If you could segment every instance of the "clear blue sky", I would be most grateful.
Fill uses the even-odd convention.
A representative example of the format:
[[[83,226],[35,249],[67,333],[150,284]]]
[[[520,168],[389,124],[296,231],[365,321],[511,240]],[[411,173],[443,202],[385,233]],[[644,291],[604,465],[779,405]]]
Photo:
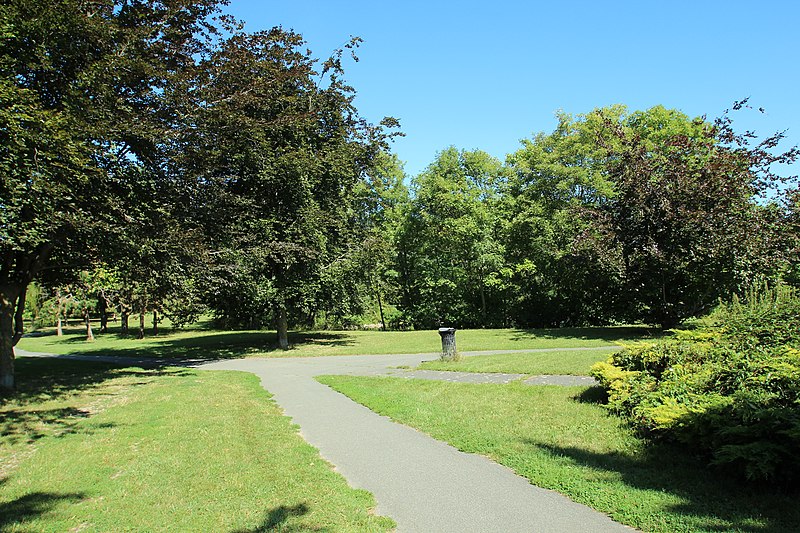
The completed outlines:
[[[555,128],[554,112],[585,113],[597,107],[622,102],[634,111],[660,104],[688,114],[718,116],[735,101],[749,96],[754,107],[765,107],[767,115],[750,112],[735,115],[737,130],[754,129],[763,135],[788,128],[788,144],[800,144],[800,0],[588,1],[410,1],[232,0],[227,11],[245,21],[250,31],[279,25],[302,34],[316,56],[324,58],[354,35],[365,39],[359,51],[360,62],[346,64],[347,79],[358,91],[356,104],[362,115],[373,123],[388,115],[400,119],[405,137],[395,141],[393,149],[406,164],[406,172],[413,176],[425,168],[439,151],[451,145],[461,149],[482,149],[501,159],[518,148],[520,139]]]

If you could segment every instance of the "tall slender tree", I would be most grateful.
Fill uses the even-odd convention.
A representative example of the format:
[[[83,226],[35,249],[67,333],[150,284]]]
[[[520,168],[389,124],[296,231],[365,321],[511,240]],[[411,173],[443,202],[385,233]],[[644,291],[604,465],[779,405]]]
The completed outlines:
[[[502,164],[482,151],[461,151],[451,147],[438,154],[436,160],[412,182],[413,196],[398,237],[398,260],[402,291],[401,308],[415,327],[430,327],[442,325],[472,326],[492,323],[502,308],[498,301],[487,302],[487,289],[493,285],[487,282],[499,268],[503,251],[496,239],[493,205],[496,200],[499,183],[504,177]],[[490,308],[495,315],[488,317]]]

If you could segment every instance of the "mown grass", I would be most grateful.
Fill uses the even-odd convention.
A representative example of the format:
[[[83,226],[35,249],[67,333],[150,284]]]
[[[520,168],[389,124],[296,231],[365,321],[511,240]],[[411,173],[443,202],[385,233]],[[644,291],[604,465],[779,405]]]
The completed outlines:
[[[702,463],[684,450],[662,445],[648,445],[634,435],[621,419],[610,415],[597,401],[602,391],[577,387],[531,387],[516,383],[505,385],[480,385],[388,378],[323,376],[319,380],[375,411],[427,433],[464,451],[485,455],[511,468],[537,485],[557,491],[609,515],[616,520],[644,531],[663,532],[717,532],[721,531],[778,532],[800,531],[800,509],[796,504],[797,495],[785,494],[771,487],[749,487],[703,467]]]
[[[22,390],[16,396],[0,400],[0,531],[388,531],[395,525],[390,519],[371,515],[374,500],[368,492],[352,489],[297,433],[253,375],[234,372],[210,372],[182,369],[142,370],[93,363],[21,359],[17,363]]]
[[[224,331],[208,329],[164,330],[158,335],[137,339],[132,336],[122,335],[114,327],[106,334],[96,333],[96,341],[88,344],[81,328],[73,327],[68,329],[63,337],[57,337],[51,329],[42,330],[38,335],[25,337],[19,343],[20,348],[27,351],[63,354],[166,358],[178,360],[205,360],[252,356],[271,357],[349,355],[401,353],[433,353],[441,351],[441,341],[437,331],[352,331],[290,332],[291,350],[285,351],[277,349],[275,331]],[[613,343],[649,337],[654,333],[646,327],[611,327],[607,328],[574,328],[529,330],[509,329],[462,330],[457,332],[458,350],[463,351],[589,347],[607,346]]]
[[[473,356],[463,358],[458,362],[441,361],[437,360],[423,363],[417,368],[427,370],[459,371],[468,372],[489,372],[540,375],[544,374],[579,375],[589,375],[591,366],[595,363],[606,359],[620,348],[609,348],[580,351],[551,350],[544,352],[530,352]]]

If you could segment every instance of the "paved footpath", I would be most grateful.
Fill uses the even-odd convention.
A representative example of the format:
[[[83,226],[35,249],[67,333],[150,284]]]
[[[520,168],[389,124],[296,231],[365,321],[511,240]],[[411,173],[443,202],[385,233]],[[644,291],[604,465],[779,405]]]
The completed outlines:
[[[326,374],[363,375],[410,375],[396,366],[416,366],[434,354],[408,355],[337,356],[305,358],[241,359],[204,364],[197,368],[249,371],[260,377],[262,385],[300,428],[301,435],[320,452],[352,486],[373,492],[377,502],[376,513],[394,518],[400,532],[560,532],[611,532],[632,530],[585,506],[578,504],[555,492],[538,488],[509,469],[481,456],[461,452],[420,432],[376,414],[315,380],[314,376]]]

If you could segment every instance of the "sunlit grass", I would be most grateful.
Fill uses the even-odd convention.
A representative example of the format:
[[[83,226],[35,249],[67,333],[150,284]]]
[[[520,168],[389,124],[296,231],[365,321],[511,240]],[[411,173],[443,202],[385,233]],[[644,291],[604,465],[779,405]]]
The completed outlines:
[[[184,330],[164,330],[157,336],[147,336],[143,339],[122,335],[114,328],[103,334],[95,332],[95,342],[87,343],[81,327],[70,327],[62,338],[54,335],[52,329],[42,330],[38,336],[24,337],[18,345],[22,350],[60,354],[103,355],[189,359],[212,359],[253,356],[271,357],[347,355],[405,353],[433,353],[441,351],[441,341],[437,331],[350,331],[290,332],[291,349],[287,351],[278,350],[275,331],[226,331],[195,328]],[[461,330],[457,332],[457,343],[459,351],[507,350],[609,346],[615,342],[647,337],[653,332],[646,328],[627,327],[623,328],[581,328],[536,330],[502,329]]]
[[[451,371],[528,374],[534,375],[549,374],[576,375],[589,375],[590,368],[594,363],[604,360],[618,348],[577,351],[554,350],[543,352],[530,352],[474,356],[468,357],[456,362],[436,361],[425,362],[420,365],[419,369]]]
[[[598,390],[575,387],[533,387],[515,383],[504,385],[482,385],[389,378],[326,376],[318,379],[379,413],[425,432],[464,451],[484,455],[511,468],[537,485],[554,490],[609,515],[616,520],[644,531],[673,532],[764,531],[800,531],[800,509],[796,504],[796,495],[787,495],[769,487],[748,487],[707,469],[687,451],[665,446],[648,446],[631,432],[622,420],[609,414],[597,402]]]
[[[391,520],[370,514],[375,501],[368,492],[352,489],[300,436],[252,375],[235,372],[208,372],[180,369],[149,371],[134,368],[118,369],[94,363],[25,359],[18,361],[21,394],[0,404],[3,432],[0,441],[0,531],[236,531],[388,531],[394,526]]]

